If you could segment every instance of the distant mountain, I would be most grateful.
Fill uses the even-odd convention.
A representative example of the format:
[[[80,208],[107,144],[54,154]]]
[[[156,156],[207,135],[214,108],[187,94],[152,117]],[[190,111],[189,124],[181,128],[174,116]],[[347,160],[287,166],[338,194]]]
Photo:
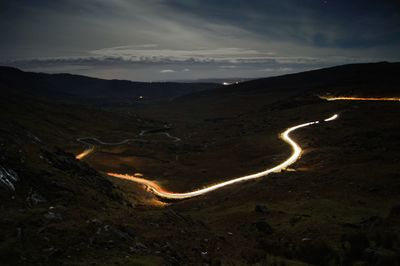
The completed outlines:
[[[6,91],[21,92],[29,95],[42,97],[57,101],[73,103],[102,104],[127,104],[156,102],[170,100],[179,96],[208,89],[213,89],[221,85],[220,84],[210,83],[187,83],[155,82],[136,82],[124,80],[107,80],[77,75],[65,74],[52,74],[25,72],[15,68],[7,67],[0,67],[0,91]]]
[[[317,91],[322,88],[324,92],[330,91],[334,93],[360,94],[377,95],[384,93],[400,95],[400,63],[379,62],[380,63],[350,64],[315,70],[298,73],[266,78],[252,80],[222,87],[218,91],[213,91],[198,93],[198,95],[218,92],[219,93],[229,92],[230,93],[261,93],[273,90],[294,90],[299,91],[310,90]]]
[[[179,80],[174,80],[174,82],[185,83],[218,83],[222,85],[229,85],[233,84],[247,81],[256,79],[254,78],[246,78],[233,77],[229,78],[217,78],[197,79],[187,80],[183,79]]]
[[[213,118],[217,115],[229,117],[260,109],[264,106],[271,108],[272,104],[276,106],[293,105],[299,106],[320,100],[317,96],[334,95],[361,96],[374,96],[378,97],[389,96],[400,96],[400,63],[393,63],[381,62],[379,63],[350,64],[292,74],[247,81],[220,87],[215,89],[202,91],[176,98],[158,111],[161,118],[163,114],[169,113],[168,117],[179,116],[183,113],[197,114],[197,119],[206,119]],[[207,112],[203,111],[203,106],[207,106]]]
[[[400,95],[400,63],[393,63],[381,62],[379,63],[355,64],[345,65],[298,73],[234,83],[224,87],[220,83],[202,82],[189,83],[169,82],[136,82],[124,80],[107,80],[77,75],[65,74],[52,74],[25,72],[15,68],[7,67],[0,67],[0,89],[2,93],[10,91],[24,94],[28,96],[40,97],[58,102],[89,104],[129,104],[152,103],[177,99],[205,98],[213,100],[233,96],[237,97],[241,95],[254,96],[267,94],[278,90],[293,93],[325,93],[353,95]]]

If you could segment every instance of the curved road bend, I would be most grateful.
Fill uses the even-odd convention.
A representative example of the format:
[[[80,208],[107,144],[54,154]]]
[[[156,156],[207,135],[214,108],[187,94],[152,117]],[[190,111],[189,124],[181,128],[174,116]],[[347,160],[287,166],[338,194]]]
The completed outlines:
[[[274,172],[279,172],[285,169],[294,163],[300,158],[302,150],[300,146],[292,139],[291,139],[289,134],[294,131],[301,128],[320,123],[320,121],[315,121],[298,125],[287,129],[280,134],[281,139],[292,147],[292,154],[288,159],[281,163],[269,169],[256,173],[240,177],[234,178],[230,180],[213,185],[197,190],[189,192],[183,193],[179,193],[169,192],[164,189],[155,182],[141,178],[129,175],[123,174],[112,173],[108,173],[109,176],[125,179],[139,183],[144,184],[151,192],[160,197],[170,199],[182,199],[194,197],[199,196],[224,187],[237,183],[262,177]],[[336,114],[324,120],[326,122],[328,122],[336,119],[339,116]]]
[[[221,183],[190,192],[182,193],[175,193],[166,191],[155,182],[138,177],[125,174],[108,173],[108,175],[129,180],[146,185],[151,192],[160,197],[171,199],[183,199],[197,196],[205,194],[218,189],[232,184],[265,176],[273,172],[279,172],[297,161],[300,157],[302,151],[300,146],[289,137],[289,133],[300,128],[319,123],[319,121],[314,121],[289,128],[281,134],[281,138],[292,147],[292,155],[285,161],[274,167],[258,173],[236,178]],[[347,101],[400,101],[400,97],[387,97],[383,98],[371,97],[363,97],[341,96],[336,97],[330,96],[320,96],[320,98],[329,101],[334,101],[338,100]],[[90,144],[89,149],[76,156],[77,159],[81,159],[94,151],[94,145]],[[339,116],[336,114],[324,120],[326,123],[335,119]],[[117,143],[107,143],[110,145],[125,144],[127,140]],[[139,135],[143,135],[147,132],[143,131]],[[171,137],[179,142],[179,138]],[[78,141],[82,141],[78,139]]]
[[[77,141],[82,143],[86,146],[89,147],[79,154],[75,156],[76,159],[81,160],[86,157],[93,152],[94,152],[95,148],[95,145],[86,141],[91,140],[98,143],[102,145],[107,145],[111,146],[116,145],[120,145],[135,141],[143,141],[139,139],[126,139],[122,141],[118,142],[110,143],[112,142],[104,142],[96,138],[92,137],[85,137],[81,138],[78,138]]]
[[[160,132],[156,133],[149,133],[152,134],[165,135],[167,137],[171,139],[175,142],[181,141],[181,139],[177,137],[173,136],[167,132]],[[139,136],[145,136],[143,135],[149,134],[148,131],[144,130],[142,130],[139,134]]]
[[[75,156],[76,159],[81,160],[90,154],[95,151],[95,145],[86,141],[90,140],[96,142],[102,145],[104,145],[113,146],[126,144],[130,142],[144,142],[147,140],[143,139],[135,139],[137,138],[130,139],[126,139],[119,142],[104,142],[98,139],[99,138],[89,137],[85,137],[81,138],[78,138],[77,141],[82,143],[86,146],[89,147],[79,154]],[[173,140],[173,142],[177,142],[181,141],[181,139],[170,134],[165,132],[160,132],[162,133],[155,133],[164,135]],[[139,136],[143,136],[147,133],[143,131],[139,134]]]

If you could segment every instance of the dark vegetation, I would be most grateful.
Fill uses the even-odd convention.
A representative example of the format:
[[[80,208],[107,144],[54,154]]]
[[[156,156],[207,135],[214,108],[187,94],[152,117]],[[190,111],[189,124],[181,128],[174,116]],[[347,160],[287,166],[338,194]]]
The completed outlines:
[[[49,75],[19,72],[13,69],[3,68],[0,72],[0,177],[11,182],[13,186],[0,181],[0,265],[400,265],[400,163],[398,155],[400,151],[400,104],[396,102],[327,102],[316,97],[322,94],[347,95],[400,96],[400,64],[381,63],[344,66],[248,82],[184,96],[167,102],[136,106],[126,102],[125,94],[118,90],[107,89],[111,96],[103,93],[108,82],[67,75]],[[273,174],[266,178],[229,187],[204,196],[166,205],[139,185],[106,177],[105,171],[128,173],[140,172],[173,191],[186,191],[233,177],[262,170],[287,158],[290,149],[277,138],[278,133],[290,126],[327,117],[339,112],[340,120],[300,130],[293,135],[304,149],[303,158],[292,167],[297,170]],[[138,137],[142,129],[149,133],[142,137],[143,141],[116,146],[96,145],[96,152],[81,162],[73,157],[85,147],[75,140],[80,137],[95,137],[109,142]],[[105,101],[89,98],[100,96],[113,99],[107,107],[94,105]],[[89,83],[70,97],[63,97],[75,89],[71,84],[84,84],[83,80]],[[164,128],[182,141],[174,142],[157,130]],[[153,99],[168,99],[179,95],[165,97],[154,90]],[[44,86],[43,79],[52,80]],[[97,84],[102,89],[95,93]]]

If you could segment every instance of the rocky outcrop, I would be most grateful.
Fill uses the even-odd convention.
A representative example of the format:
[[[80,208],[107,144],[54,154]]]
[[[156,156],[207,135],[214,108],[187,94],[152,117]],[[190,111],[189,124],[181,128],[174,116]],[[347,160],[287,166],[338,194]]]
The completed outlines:
[[[15,183],[19,180],[18,177],[17,173],[11,169],[8,169],[4,167],[0,166],[0,185],[10,190],[15,191]]]

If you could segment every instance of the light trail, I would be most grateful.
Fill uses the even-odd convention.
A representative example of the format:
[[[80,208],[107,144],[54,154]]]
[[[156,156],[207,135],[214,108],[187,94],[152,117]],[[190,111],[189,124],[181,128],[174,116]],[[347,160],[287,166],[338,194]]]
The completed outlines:
[[[130,139],[126,139],[119,142],[104,142],[96,138],[92,137],[85,137],[83,138],[78,138],[77,141],[89,146],[93,146],[93,144],[86,141],[89,140],[90,140],[98,143],[102,145],[115,146],[129,143],[130,142],[140,142],[145,140],[140,139],[136,139],[134,138]]]
[[[77,141],[82,143],[88,146],[89,148],[85,150],[81,153],[75,156],[76,160],[81,160],[88,156],[90,154],[95,151],[95,145],[91,143],[90,143],[86,140],[90,140],[98,143],[102,145],[111,146],[121,145],[126,144],[130,142],[145,142],[149,141],[145,139],[134,138],[130,139],[126,139],[119,142],[104,142],[98,139],[99,138],[89,137],[86,137],[82,138],[78,138]],[[157,134],[161,134],[166,136],[171,139],[175,142],[177,142],[181,141],[181,139],[170,134],[165,132],[160,132],[162,133],[154,133]],[[143,136],[145,133],[143,130],[139,135],[139,136]]]
[[[83,159],[95,151],[95,145],[91,143],[88,142],[88,140],[90,140],[98,143],[102,145],[114,146],[119,145],[126,144],[130,142],[139,142],[144,140],[138,139],[126,139],[119,142],[104,142],[96,138],[90,137],[85,137],[83,138],[78,138],[77,141],[80,142],[89,147],[81,153],[75,156],[75,157],[77,160],[81,160]]]
[[[164,135],[169,138],[173,140],[174,142],[178,142],[182,140],[178,137],[173,136],[167,132],[159,132],[157,133],[150,133],[151,134],[157,135],[156,134],[160,135]],[[143,136],[149,134],[149,133],[148,131],[144,130],[142,130],[139,134],[139,136]]]
[[[125,174],[109,173],[107,174],[111,176],[136,182],[144,185],[154,194],[160,197],[168,199],[184,199],[199,196],[224,187],[237,183],[249,180],[260,178],[266,176],[271,173],[275,172],[280,172],[288,167],[294,163],[300,158],[302,151],[301,147],[293,140],[290,138],[289,134],[295,130],[319,123],[319,121],[315,121],[302,124],[286,129],[280,136],[282,140],[291,146],[292,150],[292,154],[288,159],[281,163],[269,169],[253,174],[241,177],[234,178],[228,181],[223,182],[190,192],[180,193],[169,192],[165,190],[159,185],[156,182],[145,179]],[[328,122],[336,119],[339,116],[336,114],[331,117],[324,120],[324,121]]]
[[[323,120],[326,122],[328,122],[334,120],[338,118],[338,114],[337,114],[333,115],[333,116]]]
[[[345,101],[400,101],[400,97],[362,97],[344,96],[337,97],[325,96],[320,96],[321,99],[324,99],[328,101],[344,100]]]
[[[75,157],[77,160],[81,160],[86,157],[90,154],[96,149],[94,148],[96,147],[92,146],[91,147],[85,150],[81,153],[75,156]]]

